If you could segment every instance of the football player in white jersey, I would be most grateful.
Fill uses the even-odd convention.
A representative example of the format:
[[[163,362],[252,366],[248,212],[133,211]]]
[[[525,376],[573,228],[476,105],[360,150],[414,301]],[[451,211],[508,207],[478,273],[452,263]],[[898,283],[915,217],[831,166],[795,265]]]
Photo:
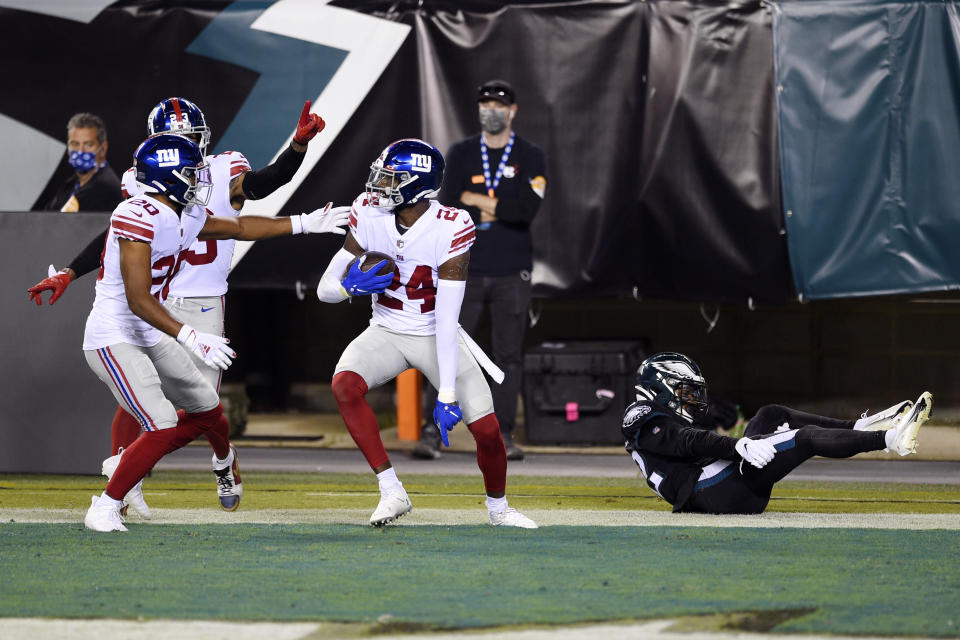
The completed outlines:
[[[355,200],[350,214],[350,231],[341,250],[332,258],[316,290],[320,301],[336,303],[358,295],[372,295],[373,314],[369,327],[348,345],[337,364],[332,386],[343,421],[379,480],[381,499],[370,519],[371,525],[381,526],[412,511],[411,503],[391,464],[380,437],[377,420],[365,397],[368,390],[386,383],[410,367],[420,370],[440,391],[433,415],[445,445],[449,445],[447,432],[463,419],[476,441],[478,465],[484,478],[490,523],[496,525],[536,528],[537,524],[508,505],[505,495],[507,458],[489,388],[480,366],[457,329],[466,280],[470,249],[476,235],[469,213],[435,202],[442,180],[444,160],[434,146],[417,139],[403,139],[390,144],[372,165],[366,191]],[[377,276],[380,264],[363,272],[360,260],[351,262],[366,251],[379,251],[394,258],[395,273]]]
[[[221,216],[237,216],[246,200],[266,197],[292,178],[302,163],[308,142],[326,126],[320,115],[309,113],[310,101],[305,102],[292,142],[271,165],[254,172],[241,152],[229,151],[213,156],[205,156],[211,133],[204,115],[197,105],[183,97],[172,97],[159,102],[150,113],[147,122],[149,135],[168,132],[186,135],[199,145],[209,166],[213,188],[206,209],[209,214]],[[187,250],[180,253],[172,266],[165,306],[176,319],[211,334],[224,335],[224,297],[235,241],[231,240],[199,240]],[[214,452],[212,464],[217,480],[218,499],[222,510],[233,511],[239,507],[242,490],[236,451],[229,441],[229,423],[223,415],[216,426],[205,434]],[[98,268],[107,234],[106,229],[62,271],[54,274],[52,265],[50,277],[30,289],[31,297],[40,305],[42,290],[52,290],[51,305],[62,295],[70,281]],[[109,477],[118,462],[120,452],[130,446],[143,430],[139,420],[119,406],[114,416],[111,428],[111,457],[104,462],[104,474]],[[214,388],[219,392],[222,373],[221,368],[208,366],[194,354],[194,362]],[[123,198],[141,194],[132,166],[122,176]],[[139,485],[131,493],[129,502],[143,516],[149,518],[150,514]]]
[[[123,201],[112,214],[93,306],[85,327],[83,348],[87,362],[125,410],[138,418],[145,432],[123,452],[103,494],[94,497],[85,518],[85,527],[98,531],[125,531],[120,512],[124,498],[162,456],[179,448],[215,426],[223,413],[218,394],[186,353],[193,352],[208,365],[226,369],[236,355],[223,336],[203,332],[174,318],[163,305],[179,254],[199,239],[227,239],[256,240],[290,234],[327,232],[345,234],[339,226],[347,223],[348,208],[326,209],[287,218],[210,216],[205,208],[211,198],[210,168],[196,143],[181,135],[165,133],[149,137],[134,153],[134,166],[141,195]],[[186,413],[178,415],[173,405],[181,406]]]

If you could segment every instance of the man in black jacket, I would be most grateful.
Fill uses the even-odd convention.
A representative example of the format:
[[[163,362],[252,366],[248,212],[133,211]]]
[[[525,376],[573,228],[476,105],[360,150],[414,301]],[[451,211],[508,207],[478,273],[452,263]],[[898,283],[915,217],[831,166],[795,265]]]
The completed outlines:
[[[55,194],[42,206],[41,210],[68,212],[111,212],[122,199],[119,177],[106,161],[108,145],[106,125],[100,117],[90,113],[77,113],[71,117],[67,125],[67,139],[68,162],[75,171],[57,190]]]
[[[467,210],[476,225],[476,242],[471,251],[467,285],[459,322],[468,333],[473,334],[484,306],[490,308],[493,360],[505,373],[504,383],[492,386],[494,405],[499,421],[509,460],[523,459],[523,452],[513,441],[519,394],[522,388],[522,347],[531,292],[532,250],[530,226],[538,211],[546,189],[546,163],[543,151],[536,145],[517,135],[511,127],[518,111],[514,88],[504,80],[491,80],[478,87],[477,102],[481,132],[452,145],[445,157],[446,168],[439,200]],[[436,428],[431,423],[424,425],[420,442],[413,452],[414,457],[428,459],[439,457],[440,441]]]
[[[854,420],[839,420],[802,412],[778,405],[763,406],[749,423],[742,438],[734,439],[694,426],[707,413],[707,385],[697,365],[680,353],[661,353],[648,358],[638,369],[637,401],[626,409],[622,425],[627,450],[638,465],[650,488],[673,506],[674,512],[731,513],[762,513],[768,504],[773,486],[803,462],[815,455],[833,458],[847,458],[861,452],[890,449],[903,456],[916,452],[918,429],[929,417],[932,407],[932,395],[925,391],[915,403],[908,401],[901,402],[880,413]]]

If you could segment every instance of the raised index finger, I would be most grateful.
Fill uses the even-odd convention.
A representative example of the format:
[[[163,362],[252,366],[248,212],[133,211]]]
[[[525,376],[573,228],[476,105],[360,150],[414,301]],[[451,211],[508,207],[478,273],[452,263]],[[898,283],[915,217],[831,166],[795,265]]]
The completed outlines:
[[[306,100],[299,119],[298,126],[304,126],[309,120],[309,112],[311,105],[311,100]]]

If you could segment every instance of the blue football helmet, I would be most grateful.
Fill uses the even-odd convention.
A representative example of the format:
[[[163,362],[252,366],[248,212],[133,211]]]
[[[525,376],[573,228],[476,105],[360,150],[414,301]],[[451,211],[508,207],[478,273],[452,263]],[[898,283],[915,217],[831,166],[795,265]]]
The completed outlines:
[[[690,423],[705,418],[708,408],[707,387],[706,382],[698,366],[693,360],[682,354],[673,352],[665,352],[656,354],[646,359],[638,368],[636,389],[638,399],[650,400],[665,406]]]
[[[150,136],[166,132],[190,136],[195,135],[199,136],[198,145],[205,156],[209,142],[211,134],[203,113],[196,104],[184,98],[172,97],[163,100],[155,106],[148,116],[148,132]]]
[[[161,133],[148,138],[138,147],[134,154],[134,162],[135,178],[145,193],[160,193],[176,203],[186,206],[194,204],[205,205],[209,202],[212,188],[208,163],[204,159],[199,146],[192,140],[182,135],[167,133]]]
[[[409,138],[395,141],[386,147],[371,167],[370,175],[366,184],[366,194],[371,206],[382,209],[391,210],[399,206],[409,206],[423,199],[435,198],[440,190],[444,169],[444,160],[442,154],[433,145],[418,139]]]

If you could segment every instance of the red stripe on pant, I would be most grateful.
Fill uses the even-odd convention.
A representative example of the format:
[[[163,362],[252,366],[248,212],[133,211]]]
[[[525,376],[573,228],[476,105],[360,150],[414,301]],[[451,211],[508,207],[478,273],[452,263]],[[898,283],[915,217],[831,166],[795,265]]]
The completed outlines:
[[[365,399],[368,388],[362,377],[351,371],[345,371],[334,375],[331,385],[341,416],[353,439],[366,459],[372,470],[390,461],[380,437],[379,427],[374,412]]]
[[[491,413],[469,424],[468,428],[474,437],[477,447],[477,462],[483,476],[487,495],[494,497],[500,497],[505,493],[507,462],[505,446],[501,435],[499,423],[495,415]]]
[[[183,414],[174,428],[143,432],[124,453],[120,460],[120,464],[106,487],[106,494],[117,500],[121,500],[153,467],[163,456],[184,446],[215,426],[223,411],[222,405],[218,404],[215,408],[205,412]]]

